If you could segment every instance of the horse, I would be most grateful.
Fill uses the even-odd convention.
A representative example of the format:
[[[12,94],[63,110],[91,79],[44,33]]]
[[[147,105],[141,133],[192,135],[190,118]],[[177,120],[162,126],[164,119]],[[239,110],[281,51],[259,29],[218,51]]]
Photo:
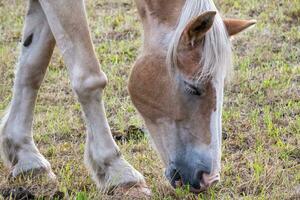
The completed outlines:
[[[134,105],[143,118],[154,145],[166,168],[165,175],[173,187],[190,186],[191,192],[197,193],[205,190],[220,180],[222,127],[221,122],[224,81],[232,65],[231,37],[256,23],[254,20],[223,19],[212,0],[135,0],[144,32],[144,40],[142,50],[133,67],[129,80],[128,90]],[[143,176],[125,160],[113,138],[106,117],[102,95],[107,82],[107,77],[101,69],[94,48],[87,20],[84,0],[29,0],[23,33],[21,53],[17,64],[12,99],[0,126],[0,153],[5,165],[10,168],[12,178],[27,173],[43,173],[54,179],[55,175],[52,171],[50,164],[37,148],[33,140],[32,131],[33,112],[38,92],[51,58],[55,45],[59,48],[68,69],[72,87],[82,108],[87,129],[87,133],[84,160],[88,170],[100,190],[114,187],[121,188],[128,192],[130,187],[146,195],[151,194]]]

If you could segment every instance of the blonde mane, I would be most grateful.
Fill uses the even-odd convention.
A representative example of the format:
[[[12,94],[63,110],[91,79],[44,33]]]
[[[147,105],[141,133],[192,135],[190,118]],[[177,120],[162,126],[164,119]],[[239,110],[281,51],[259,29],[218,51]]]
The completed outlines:
[[[213,1],[211,0],[186,0],[184,7],[182,8],[182,12],[172,38],[168,49],[167,62],[168,66],[173,70],[178,68],[177,57],[177,51],[181,35],[184,29],[191,19],[197,16],[206,11],[216,11],[217,13],[215,17],[214,23],[212,27],[205,36],[204,43],[202,51],[202,59],[200,60],[199,67],[202,66],[201,70],[195,75],[194,79],[200,82],[207,80],[209,78],[214,78],[222,76],[223,78],[227,75],[231,68],[232,64],[232,60],[231,43],[226,30],[222,19]]]

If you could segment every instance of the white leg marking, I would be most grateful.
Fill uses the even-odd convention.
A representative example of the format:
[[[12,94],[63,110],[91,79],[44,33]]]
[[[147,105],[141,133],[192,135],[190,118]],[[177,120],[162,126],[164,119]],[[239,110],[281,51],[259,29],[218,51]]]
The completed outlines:
[[[55,45],[55,41],[43,12],[38,1],[31,0],[29,4],[29,10],[25,22],[25,26],[23,36],[23,45],[21,54],[17,66],[12,101],[7,113],[2,120],[0,127],[0,154],[6,165],[12,168],[12,175],[15,176],[33,170],[46,171],[53,177],[54,175],[51,171],[50,163],[40,154],[33,141],[31,130],[32,128],[33,112],[38,91],[50,60]]]

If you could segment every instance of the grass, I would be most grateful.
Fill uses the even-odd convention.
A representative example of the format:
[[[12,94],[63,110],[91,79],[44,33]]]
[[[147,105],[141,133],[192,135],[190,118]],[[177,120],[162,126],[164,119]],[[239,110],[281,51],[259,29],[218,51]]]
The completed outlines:
[[[139,141],[131,140],[119,144],[122,151],[129,162],[145,175],[147,181],[153,192],[153,199],[299,199],[300,175],[300,20],[300,5],[298,0],[276,0],[272,1],[250,0],[215,0],[225,17],[246,18],[253,18],[258,20],[257,26],[233,39],[235,74],[226,89],[223,119],[224,135],[222,166],[222,181],[205,193],[195,196],[182,189],[172,190],[163,175],[163,166],[156,153],[150,146],[149,142],[145,137]],[[34,138],[40,150],[51,163],[59,182],[55,184],[40,180],[16,180],[12,182],[7,179],[9,171],[0,160],[0,189],[16,186],[23,186],[42,196],[50,195],[57,190],[64,192],[66,197],[73,199],[122,199],[122,197],[104,195],[98,192],[82,163],[85,137],[85,128],[81,116],[80,107],[71,91],[66,68],[58,51],[56,51],[39,94],[34,118]],[[131,67],[139,52],[141,45],[141,28],[133,2],[129,0],[95,0],[86,2],[90,25],[97,54],[102,66],[109,79],[104,98],[108,119],[114,133],[124,134],[130,125],[143,128],[143,123],[132,104],[128,95],[126,86]],[[0,0],[0,114],[4,112],[12,96],[11,90],[14,76],[14,68],[19,52],[18,44],[20,40],[26,6],[22,0],[10,1]]]

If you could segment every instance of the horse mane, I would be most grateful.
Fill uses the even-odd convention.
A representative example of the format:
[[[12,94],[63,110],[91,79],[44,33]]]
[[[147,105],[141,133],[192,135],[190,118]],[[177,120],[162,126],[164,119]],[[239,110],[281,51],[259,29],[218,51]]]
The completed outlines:
[[[203,49],[201,49],[202,53],[202,57],[199,64],[199,69],[201,65],[202,67],[200,71],[195,75],[194,79],[197,81],[202,82],[211,78],[215,78],[221,76],[224,78],[232,68],[232,60],[231,43],[226,29],[222,19],[213,1],[211,0],[186,0],[184,7],[182,8],[181,15],[178,22],[169,46],[167,56],[167,63],[171,70],[177,69],[178,65],[177,52],[178,47],[182,33],[187,24],[195,17],[206,11],[216,11],[217,13],[215,17],[214,23],[212,27],[206,34],[204,40]]]

